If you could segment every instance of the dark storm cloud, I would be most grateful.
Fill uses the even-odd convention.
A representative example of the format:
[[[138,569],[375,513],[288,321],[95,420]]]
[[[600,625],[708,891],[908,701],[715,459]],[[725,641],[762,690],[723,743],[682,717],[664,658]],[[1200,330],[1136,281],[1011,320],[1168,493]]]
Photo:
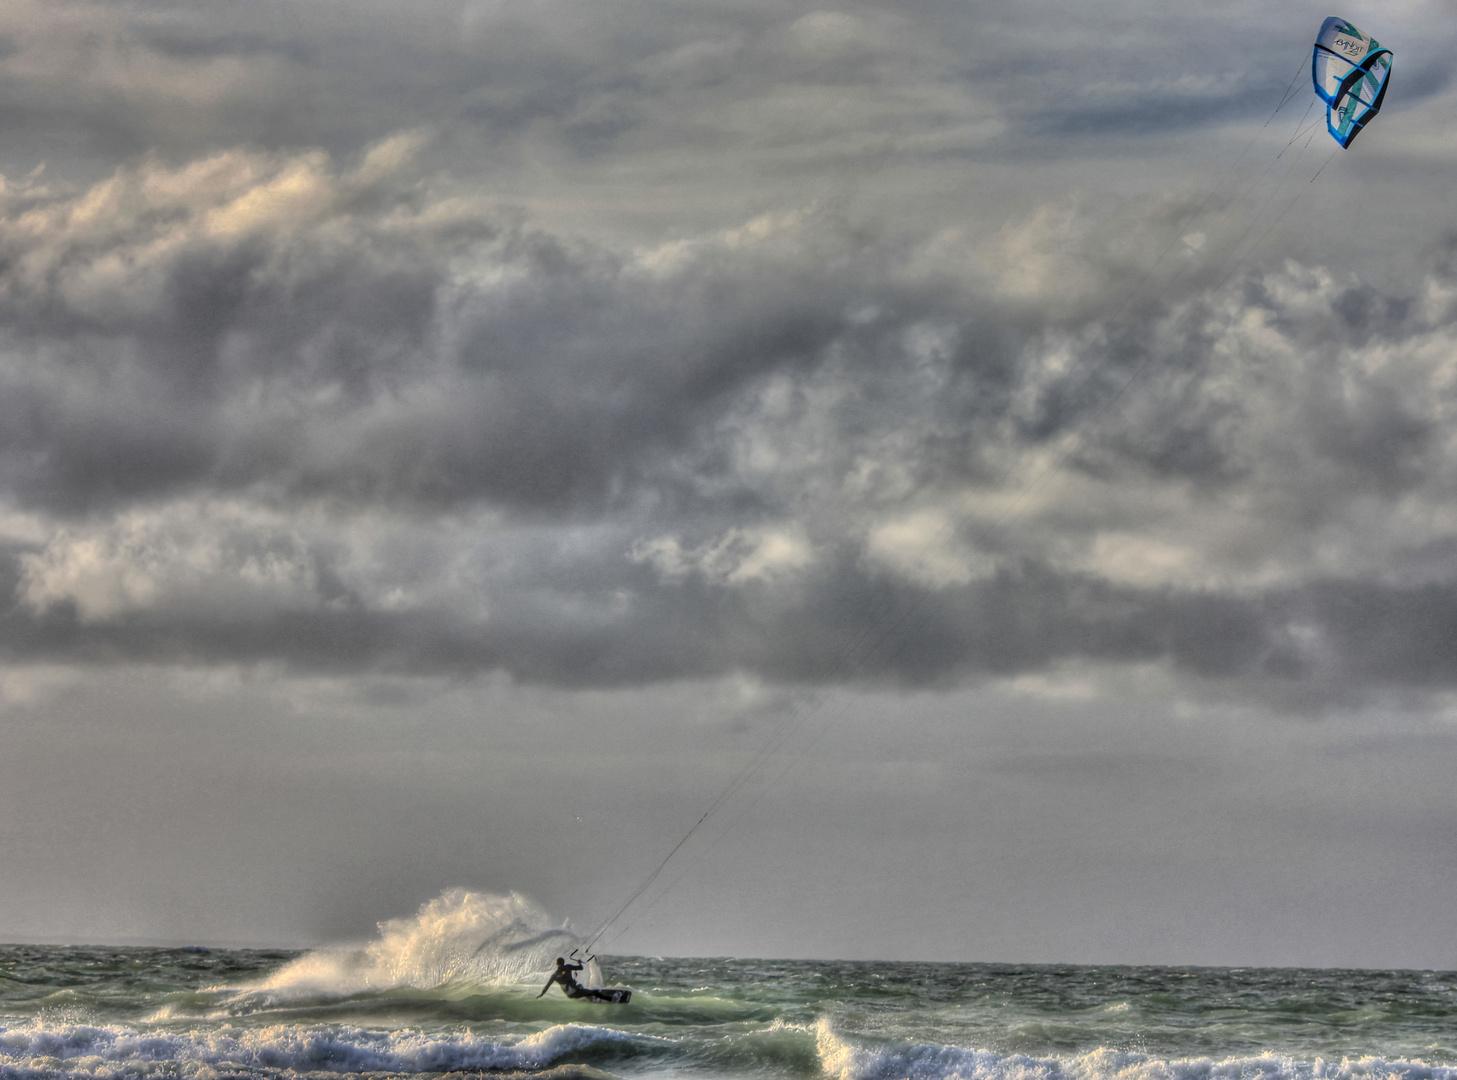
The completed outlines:
[[[80,133],[90,152],[127,158],[92,186],[9,172],[0,219],[0,485],[9,522],[0,632],[9,658],[81,662],[280,663],[322,671],[508,672],[525,682],[617,686],[745,671],[789,683],[831,678],[932,686],[1082,663],[1161,663],[1198,683],[1305,704],[1452,685],[1451,429],[1457,281],[1441,262],[1381,288],[1297,262],[1227,275],[1241,204],[1137,203],[1108,216],[1057,205],[970,233],[937,217],[858,215],[835,200],[757,198],[732,227],[680,225],[626,242],[583,238],[550,214],[591,215],[595,179],[634,164],[643,204],[673,199],[679,176],[756,162],[765,175],[823,171],[895,132],[908,163],[1035,145],[1066,156],[1069,131],[1136,141],[1266,111],[1307,31],[1233,4],[1191,38],[1187,19],[1110,6],[1049,21],[1017,5],[978,14],[929,5],[914,18],[867,5],[827,11],[748,4],[583,6],[425,5],[413,15],[377,5],[87,5],[89,38],[35,7],[0,62],[10,128]],[[474,175],[576,176],[528,212],[449,171],[485,145]],[[1044,499],[1017,463],[1041,454],[1065,492]],[[1245,42],[1234,66],[1205,47],[1222,34]],[[1228,207],[1234,221],[1192,262]]]
[[[265,484],[284,493],[445,506],[480,498],[528,506],[597,505],[622,483],[641,484],[666,455],[700,450],[705,427],[767,377],[822,369],[831,350],[872,396],[892,393],[898,334],[922,316],[978,323],[977,310],[939,310],[934,293],[881,282],[884,254],[864,250],[832,220],[820,238],[796,226],[791,253],[728,240],[689,253],[668,273],[534,229],[479,219],[451,221],[445,237],[405,192],[388,199],[308,158],[292,161],[226,155],[179,172],[148,168],[125,173],[83,197],[35,205],[26,212],[55,225],[55,234],[30,235],[18,214],[5,237],[4,311],[15,362],[4,371],[6,425],[0,475],[21,504],[75,511],[105,508],[114,500],[176,493],[198,483],[218,492]],[[990,325],[957,354],[959,396],[974,410],[974,392],[1006,381],[1013,335]],[[872,299],[893,309],[890,318],[859,327],[851,309]],[[450,279],[449,260],[462,257],[493,284]]]
[[[1452,347],[1453,312],[1297,268],[1251,276],[1212,296],[1197,278],[1110,328],[1094,298],[1046,308],[997,296],[997,265],[966,281],[950,280],[913,237],[870,234],[828,212],[770,215],[733,233],[623,254],[496,216],[445,218],[411,173],[408,138],[339,171],[320,155],[227,154],[179,169],[143,164],[77,197],[22,190],[5,234],[6,420],[0,469],[14,506],[71,516],[72,526],[10,559],[5,651],[14,659],[189,662],[282,661],[308,670],[505,671],[532,683],[619,685],[745,670],[792,683],[826,676],[920,685],[1044,670],[1063,661],[1162,662],[1197,678],[1316,700],[1392,685],[1450,686],[1451,577],[1410,588],[1352,579],[1262,588],[1139,586],[1023,555],[1008,529],[966,523],[957,536],[1001,561],[991,577],[927,585],[928,537],[877,554],[877,519],[895,511],[892,495],[843,493],[859,462],[902,471],[915,491],[996,490],[1004,475],[992,461],[1081,432],[1070,466],[1100,483],[1191,483],[1214,499],[1246,485],[1276,487],[1263,528],[1302,531],[1336,519],[1352,499],[1418,492],[1450,472],[1432,352]],[[475,543],[469,589],[449,600],[429,583],[444,573],[438,551],[406,582],[405,542],[384,574],[368,569],[367,538],[186,505],[262,496],[274,515],[321,500],[354,514],[509,513],[549,530],[533,541],[507,532]],[[1090,538],[1109,526],[1070,504],[1063,535]],[[419,595],[400,611],[386,599],[402,583]],[[1078,266],[1097,266],[1099,238],[1089,234]],[[1046,286],[1063,294],[1068,268],[1055,260]],[[1041,359],[1071,349],[1075,364],[1047,370]],[[1453,284],[1437,269],[1424,286],[1439,293]]]
[[[444,611],[370,611],[336,583],[322,582],[307,608],[240,613],[197,610],[133,613],[88,623],[69,602],[39,612],[12,600],[0,616],[0,646],[9,662],[280,663],[299,671],[461,675],[501,669],[522,682],[574,687],[622,686],[747,671],[773,681],[947,686],[971,679],[1045,671],[1060,662],[1165,663],[1215,690],[1258,695],[1286,708],[1361,702],[1373,694],[1452,689],[1457,683],[1457,584],[1405,587],[1328,579],[1252,597],[1169,589],[1137,589],[1028,563],[983,582],[934,593],[867,580],[851,563],[838,566],[789,604],[766,586],[728,593],[697,586],[666,588],[605,558],[594,565],[516,567],[515,591],[498,590],[486,621]],[[13,551],[4,558],[3,580],[14,588],[23,578]]]

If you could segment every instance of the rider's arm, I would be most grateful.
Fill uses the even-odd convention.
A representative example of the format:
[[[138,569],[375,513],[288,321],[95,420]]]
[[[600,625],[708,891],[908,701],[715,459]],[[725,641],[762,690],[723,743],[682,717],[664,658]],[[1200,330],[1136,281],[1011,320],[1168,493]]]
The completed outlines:
[[[556,977],[554,974],[548,981],[546,985],[543,989],[537,996],[538,999],[547,992],[556,981]]]

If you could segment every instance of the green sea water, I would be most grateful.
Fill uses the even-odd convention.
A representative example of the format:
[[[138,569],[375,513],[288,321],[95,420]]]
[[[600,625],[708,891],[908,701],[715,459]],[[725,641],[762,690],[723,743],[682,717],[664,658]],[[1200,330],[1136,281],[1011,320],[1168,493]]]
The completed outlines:
[[[187,952],[163,949],[13,946],[0,948],[0,1074],[6,1077],[259,1076],[324,1073],[409,1075],[460,1072],[599,1072],[625,1077],[656,1075],[838,1077],[848,1080],[1002,1078],[1145,1078],[1387,1076],[1457,1080],[1457,977],[1450,973],[1036,966],[611,957],[598,961],[605,973],[635,989],[631,1005],[577,1003],[557,994],[537,1000],[538,980],[484,985],[454,978],[434,987],[329,985],[322,979],[278,979],[312,955],[278,951]]]
[[[582,976],[590,984],[631,986],[630,1005],[570,1001],[557,988],[538,998],[555,956],[577,942],[567,929],[536,926],[519,900],[461,893],[442,896],[413,918],[382,923],[376,942],[312,951],[0,946],[0,1080],[55,1078],[429,1076],[461,1073],[640,1078],[832,1078],[836,1080],[1297,1080],[1375,1078],[1457,1080],[1457,974],[1444,972],[1138,967],[601,957]]]

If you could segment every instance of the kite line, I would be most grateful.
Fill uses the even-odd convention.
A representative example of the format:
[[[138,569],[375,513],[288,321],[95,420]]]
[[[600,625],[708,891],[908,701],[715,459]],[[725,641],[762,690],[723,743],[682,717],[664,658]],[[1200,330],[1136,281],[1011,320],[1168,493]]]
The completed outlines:
[[[924,590],[894,612],[900,602],[887,586],[888,600],[867,607],[868,618],[825,664],[821,677],[796,694],[785,718],[631,893],[595,930],[584,946],[588,953],[661,878],[674,859],[735,795],[764,773],[770,762],[821,708],[848,673],[882,650],[918,616],[928,617],[948,602],[944,595]],[[1097,405],[1061,436],[999,514],[973,528],[973,540],[986,540],[1018,517],[1034,493],[1063,465],[1099,422],[1112,413],[1160,356],[1157,333],[1141,358]],[[1304,144],[1288,159],[1284,170],[1236,240],[1226,250],[1213,276],[1218,281],[1201,292],[1221,290],[1316,180],[1335,156],[1334,149],[1307,182],[1289,199],[1247,248],[1240,248],[1277,198],[1307,152],[1319,121],[1305,123],[1316,103],[1312,101],[1296,124],[1294,132],[1243,193],[1252,196],[1283,157],[1304,136]],[[1196,208],[1181,215],[1173,235],[1109,319],[1109,325],[1117,323],[1179,241],[1183,223],[1199,217],[1235,172],[1260,136],[1297,94],[1294,89],[1307,62],[1303,58],[1272,112]],[[667,884],[648,900],[639,918],[663,899],[756,804],[748,803]],[[931,548],[957,531],[956,523],[978,496],[970,492],[961,498],[953,513],[922,545],[915,566],[924,568]],[[1327,103],[1327,127],[1342,148],[1379,107],[1390,65],[1388,52],[1379,90],[1366,89],[1374,104],[1343,140],[1332,118],[1332,101],[1317,84],[1317,92]],[[768,791],[830,728],[824,723],[800,750],[764,783]],[[1108,364],[1100,359],[1084,366],[1070,389],[1078,397]],[[1153,299],[1160,302],[1194,264],[1186,263],[1157,289]],[[1219,233],[1239,200],[1238,190],[1212,228]],[[886,659],[892,661],[911,644],[908,634]],[[632,927],[623,924],[607,941],[615,940]],[[1002,481],[1011,479],[1015,464],[1008,467]]]

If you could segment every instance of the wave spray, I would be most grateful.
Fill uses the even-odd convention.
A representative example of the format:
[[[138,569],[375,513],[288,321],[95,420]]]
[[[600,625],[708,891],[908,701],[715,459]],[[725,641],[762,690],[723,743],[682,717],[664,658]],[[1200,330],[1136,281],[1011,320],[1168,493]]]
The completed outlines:
[[[554,926],[545,910],[517,892],[501,897],[452,887],[421,906],[414,916],[379,922],[379,939],[362,947],[337,946],[318,949],[298,958],[252,989],[279,994],[344,996],[399,987],[427,990],[450,986],[475,988],[544,982],[554,967],[554,958],[580,946],[580,938],[565,924]],[[599,985],[600,974],[591,963],[585,975]]]

